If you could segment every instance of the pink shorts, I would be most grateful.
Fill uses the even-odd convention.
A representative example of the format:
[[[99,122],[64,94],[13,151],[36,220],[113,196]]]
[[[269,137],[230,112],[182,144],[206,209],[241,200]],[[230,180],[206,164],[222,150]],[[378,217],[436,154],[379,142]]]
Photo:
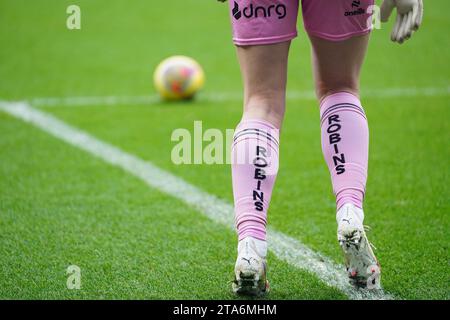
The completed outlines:
[[[297,20],[299,0],[229,0],[230,6],[230,13],[233,30],[233,42],[238,45],[254,45],[269,44],[291,40],[297,36]],[[344,40],[356,35],[361,35],[369,33],[372,25],[371,18],[372,6],[375,0],[302,0],[302,7],[304,26],[308,34],[334,41]]]

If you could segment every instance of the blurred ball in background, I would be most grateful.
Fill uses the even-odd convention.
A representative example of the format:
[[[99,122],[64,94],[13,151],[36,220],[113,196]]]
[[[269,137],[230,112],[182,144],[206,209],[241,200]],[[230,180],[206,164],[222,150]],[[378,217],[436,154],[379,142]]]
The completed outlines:
[[[185,100],[193,98],[194,96],[203,86],[205,78],[203,68],[194,59],[184,56],[172,56],[162,61],[157,67],[154,73],[154,84],[161,97],[166,100]]]

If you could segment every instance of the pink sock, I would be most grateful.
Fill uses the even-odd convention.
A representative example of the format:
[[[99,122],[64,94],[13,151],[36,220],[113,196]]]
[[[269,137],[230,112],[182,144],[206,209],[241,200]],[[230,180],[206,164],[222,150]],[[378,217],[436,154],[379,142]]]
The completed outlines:
[[[322,140],[322,150],[330,172],[338,210],[344,203],[351,203],[362,209],[367,177],[369,136],[367,120],[364,111],[358,98],[350,93],[344,92],[340,92],[326,97],[321,103],[320,107]]]
[[[266,232],[267,212],[271,197],[273,186],[277,175],[278,167],[279,130],[267,121],[256,119],[250,120],[242,120],[236,129],[232,149],[232,175],[235,211],[235,224],[237,229],[239,240],[249,236],[262,240],[266,240]]]

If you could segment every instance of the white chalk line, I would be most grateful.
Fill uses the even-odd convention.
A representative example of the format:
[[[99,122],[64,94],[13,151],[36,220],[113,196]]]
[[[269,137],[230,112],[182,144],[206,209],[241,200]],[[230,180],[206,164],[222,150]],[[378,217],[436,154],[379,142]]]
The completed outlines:
[[[211,220],[234,230],[234,220],[233,205],[188,183],[182,179],[156,166],[149,161],[145,161],[114,146],[100,140],[81,130],[69,125],[49,114],[34,108],[25,102],[0,102],[0,110],[37,127],[53,136],[94,156],[112,165],[120,168],[145,182],[149,186],[180,200],[198,210]],[[312,250],[299,241],[269,227],[268,232],[269,249],[280,259],[294,266],[312,273],[329,286],[337,288],[351,299],[393,299],[393,296],[382,291],[371,291],[356,289],[350,285],[343,265],[337,264],[330,259]]]
[[[67,97],[48,97],[34,98],[27,100],[30,105],[41,107],[83,106],[104,106],[127,105],[149,105],[161,103],[161,99],[156,95],[150,95],[146,96],[89,96]],[[392,88],[382,89],[362,90],[361,96],[364,98],[379,98],[412,97],[425,97],[450,96],[450,87],[430,87],[428,88]],[[227,102],[242,101],[242,92],[221,92],[209,93],[205,92],[199,94],[197,101],[202,102]],[[302,91],[287,91],[287,99],[295,101],[308,100],[316,100],[315,93],[310,91],[300,92]]]

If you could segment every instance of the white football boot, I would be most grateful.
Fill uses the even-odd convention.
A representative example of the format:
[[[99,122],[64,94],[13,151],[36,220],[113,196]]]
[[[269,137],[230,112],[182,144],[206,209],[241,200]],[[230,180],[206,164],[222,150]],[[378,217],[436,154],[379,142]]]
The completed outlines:
[[[235,278],[232,284],[233,292],[242,295],[260,296],[268,292],[269,288],[269,284],[266,277],[266,265],[267,243],[264,241],[250,237],[247,237],[238,242],[238,255],[235,266]]]
[[[337,234],[338,240],[345,257],[345,263],[350,281],[354,286],[370,289],[380,289],[381,271],[380,266],[374,254],[370,243],[367,238],[363,224],[364,212],[352,204],[347,203],[339,209],[336,216],[338,225]]]

